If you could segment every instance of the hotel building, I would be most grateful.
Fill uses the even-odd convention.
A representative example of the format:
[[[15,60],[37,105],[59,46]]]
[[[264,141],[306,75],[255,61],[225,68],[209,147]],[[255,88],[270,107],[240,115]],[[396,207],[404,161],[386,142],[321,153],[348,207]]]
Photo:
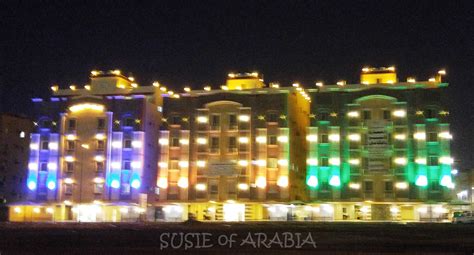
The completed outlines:
[[[159,191],[156,202],[159,218],[165,220],[182,220],[193,214],[198,220],[250,220],[287,218],[287,213],[278,210],[294,201],[305,200],[306,194],[304,185],[305,167],[305,135],[309,112],[309,97],[303,89],[298,87],[281,87],[275,83],[267,87],[258,73],[248,73],[234,74],[230,73],[226,83],[221,88],[213,89],[208,86],[201,90],[193,90],[185,87],[185,92],[180,94],[180,100],[173,97],[164,98],[163,107],[164,111],[159,141],[160,149],[157,184]]]
[[[161,117],[161,92],[157,86],[139,87],[134,81],[133,77],[126,77],[116,70],[105,73],[97,71],[91,72],[90,83],[82,88],[71,85],[69,89],[60,89],[56,86],[52,86],[53,96],[48,100],[37,98],[33,99],[36,130],[31,136],[27,181],[28,195],[27,202],[10,206],[10,221],[39,221],[43,220],[66,221],[124,221],[144,218],[145,209],[148,203],[153,201],[156,175],[157,149],[157,132]]]
[[[454,185],[451,174],[449,112],[443,103],[443,95],[448,85],[441,80],[444,71],[426,81],[420,82],[412,78],[400,83],[394,67],[362,69],[360,84],[346,84],[345,80],[329,86],[320,82],[308,89],[297,83],[285,87],[275,83],[265,84],[260,73],[230,73],[224,86],[199,89],[187,87],[182,91],[172,91],[156,82],[151,86],[138,86],[132,77],[123,76],[118,70],[106,72],[92,71],[90,84],[81,88],[71,85],[68,90],[52,86],[53,96],[48,100],[34,98],[36,131],[31,136],[27,181],[28,201],[10,207],[10,221],[58,220],[63,221],[134,221],[138,220],[181,221],[193,217],[199,220],[247,221],[252,220],[445,220]]]
[[[334,85],[324,85],[318,82],[315,89],[309,89],[311,104],[310,124],[307,130],[307,139],[308,147],[306,183],[309,189],[309,199],[314,205],[309,214],[313,219],[414,220],[441,220],[447,217],[446,203],[451,199],[453,184],[451,173],[451,167],[453,160],[450,155],[450,141],[452,137],[449,131],[448,111],[443,103],[443,96],[448,84],[441,81],[442,71],[435,77],[423,82],[410,78],[405,82],[399,82],[394,67],[387,68],[363,68],[360,84],[347,84],[343,80]]]

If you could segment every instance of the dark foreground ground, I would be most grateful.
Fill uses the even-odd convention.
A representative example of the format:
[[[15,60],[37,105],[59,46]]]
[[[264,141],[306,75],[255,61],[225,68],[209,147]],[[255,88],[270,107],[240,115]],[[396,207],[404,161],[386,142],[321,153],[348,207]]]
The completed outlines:
[[[0,223],[0,254],[169,254],[298,254],[468,254],[474,254],[474,225],[466,225],[415,223],[404,224],[392,223],[345,223],[333,222],[329,223],[283,222],[252,222],[248,223],[104,223],[97,224],[87,223]]]

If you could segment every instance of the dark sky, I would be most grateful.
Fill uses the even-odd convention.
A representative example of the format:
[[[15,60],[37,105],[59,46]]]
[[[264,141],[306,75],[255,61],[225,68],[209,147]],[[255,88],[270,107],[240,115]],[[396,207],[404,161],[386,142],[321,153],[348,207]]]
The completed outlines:
[[[107,70],[117,68],[134,75],[140,84],[149,84],[153,79],[174,88],[181,88],[187,84],[200,89],[205,82],[216,86],[223,83],[228,71],[259,71],[265,73],[265,80],[287,83],[297,80],[309,87],[318,79],[334,84],[338,78],[357,83],[360,70],[364,65],[379,66],[396,65],[401,81],[411,74],[424,81],[442,67],[449,73],[446,79],[450,84],[449,99],[451,109],[454,156],[461,168],[474,167],[474,93],[472,87],[474,83],[474,1],[241,1],[99,1],[27,1],[0,0],[0,79],[1,111],[23,113],[27,114],[31,106],[29,99],[34,96],[45,97],[49,95],[49,88],[54,82],[64,87],[72,83],[84,85],[91,69]]]

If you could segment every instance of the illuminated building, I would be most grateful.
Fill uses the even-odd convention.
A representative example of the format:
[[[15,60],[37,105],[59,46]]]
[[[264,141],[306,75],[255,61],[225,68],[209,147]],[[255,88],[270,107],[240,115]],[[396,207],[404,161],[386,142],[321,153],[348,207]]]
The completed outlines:
[[[147,203],[152,199],[155,185],[157,154],[157,130],[160,124],[161,114],[161,91],[155,86],[138,87],[132,83],[133,79],[123,76],[117,69],[106,73],[97,71],[91,73],[90,84],[81,89],[74,85],[67,89],[63,89],[53,86],[53,96],[48,100],[37,98],[33,99],[35,112],[36,131],[31,134],[30,150],[26,183],[28,190],[27,201],[10,207],[10,221],[71,220],[86,222],[92,221],[119,221],[136,220],[143,217]]]
[[[225,84],[216,88],[206,84],[200,89],[188,87],[171,90],[155,81],[152,86],[140,87],[133,77],[124,77],[118,69],[109,72],[93,71],[90,83],[82,88],[72,84],[68,90],[52,86],[53,96],[48,100],[34,98],[37,129],[31,136],[26,186],[29,190],[27,201],[10,207],[10,221],[66,220],[87,221],[106,221],[149,220],[182,221],[193,215],[199,220],[222,220],[227,221],[268,220],[437,220],[445,218],[454,185],[450,150],[449,111],[444,107],[442,95],[448,84],[441,81],[444,71],[428,81],[421,82],[409,77],[405,83],[399,81],[394,68],[363,68],[360,84],[350,84],[343,79],[331,86],[319,81],[309,90],[298,83],[286,86],[271,82],[267,87],[260,73],[229,73]]]
[[[251,220],[280,217],[273,208],[281,204],[287,204],[295,200],[304,200],[305,131],[309,112],[309,98],[302,88],[296,87],[265,86],[259,73],[228,74],[227,84],[218,89],[213,89],[208,86],[201,90],[190,90],[180,95],[181,99],[164,98],[164,116],[159,142],[161,147],[159,156],[157,185],[159,190],[157,201],[157,209],[162,211],[160,219],[171,220],[181,220],[187,217],[188,213],[193,214],[200,220]]]
[[[428,82],[418,82],[411,78],[406,82],[399,82],[394,67],[387,68],[363,68],[361,78],[361,84],[325,85],[309,90],[311,101],[310,124],[308,128],[308,152],[306,184],[309,190],[309,201],[320,201],[334,207],[330,213],[317,212],[311,215],[312,219],[328,218],[333,219],[418,220],[434,220],[446,218],[446,204],[451,198],[452,189],[454,185],[451,174],[453,160],[450,156],[450,144],[452,136],[449,131],[448,112],[443,103],[443,94],[448,84],[442,82],[440,75]]]

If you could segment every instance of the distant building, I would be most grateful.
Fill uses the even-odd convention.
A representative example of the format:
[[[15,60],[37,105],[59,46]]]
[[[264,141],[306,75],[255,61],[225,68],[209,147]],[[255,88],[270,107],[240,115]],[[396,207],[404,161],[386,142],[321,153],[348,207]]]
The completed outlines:
[[[26,192],[25,186],[26,182],[28,159],[30,135],[33,129],[33,122],[28,118],[11,114],[1,114],[0,117],[0,203],[10,203],[23,200],[25,198]]]
[[[264,218],[287,219],[287,213],[278,211],[281,204],[288,204],[296,200],[305,200],[304,176],[305,172],[305,128],[308,123],[309,105],[309,98],[300,87],[279,87],[278,83],[266,88],[261,76],[257,73],[228,74],[227,84],[218,89],[206,87],[202,90],[193,90],[189,88],[176,99],[171,92],[169,97],[164,98],[164,117],[160,135],[160,151],[157,183],[159,191],[157,202],[158,210],[162,209],[162,220],[184,220],[190,212],[200,220],[256,220]]]
[[[455,177],[456,183],[456,197],[459,203],[460,202],[464,202],[465,208],[467,208],[474,209],[474,195],[473,197],[474,189],[474,169],[465,169],[467,170],[462,170],[457,172]]]
[[[360,84],[347,84],[343,80],[334,85],[317,84],[319,88],[309,89],[312,103],[308,131],[307,184],[309,188],[310,200],[326,202],[316,215],[333,219],[417,220],[429,220],[445,218],[447,211],[445,203],[449,201],[454,187],[451,172],[452,159],[450,152],[451,135],[449,129],[449,112],[443,101],[447,84],[441,81],[441,74],[427,81],[416,81],[411,77],[405,82],[399,82],[394,67],[387,68],[363,68]]]
[[[116,70],[105,73],[93,71],[91,75],[91,83],[80,89],[73,85],[68,89],[60,89],[53,85],[53,96],[49,100],[33,99],[35,112],[35,120],[37,127],[31,138],[27,180],[28,194],[27,201],[10,209],[10,221],[63,220],[90,221],[117,221],[136,220],[143,215],[149,198],[153,198],[156,177],[157,147],[157,132],[161,116],[161,100],[159,88],[153,86],[139,87],[132,77],[126,77]]]

